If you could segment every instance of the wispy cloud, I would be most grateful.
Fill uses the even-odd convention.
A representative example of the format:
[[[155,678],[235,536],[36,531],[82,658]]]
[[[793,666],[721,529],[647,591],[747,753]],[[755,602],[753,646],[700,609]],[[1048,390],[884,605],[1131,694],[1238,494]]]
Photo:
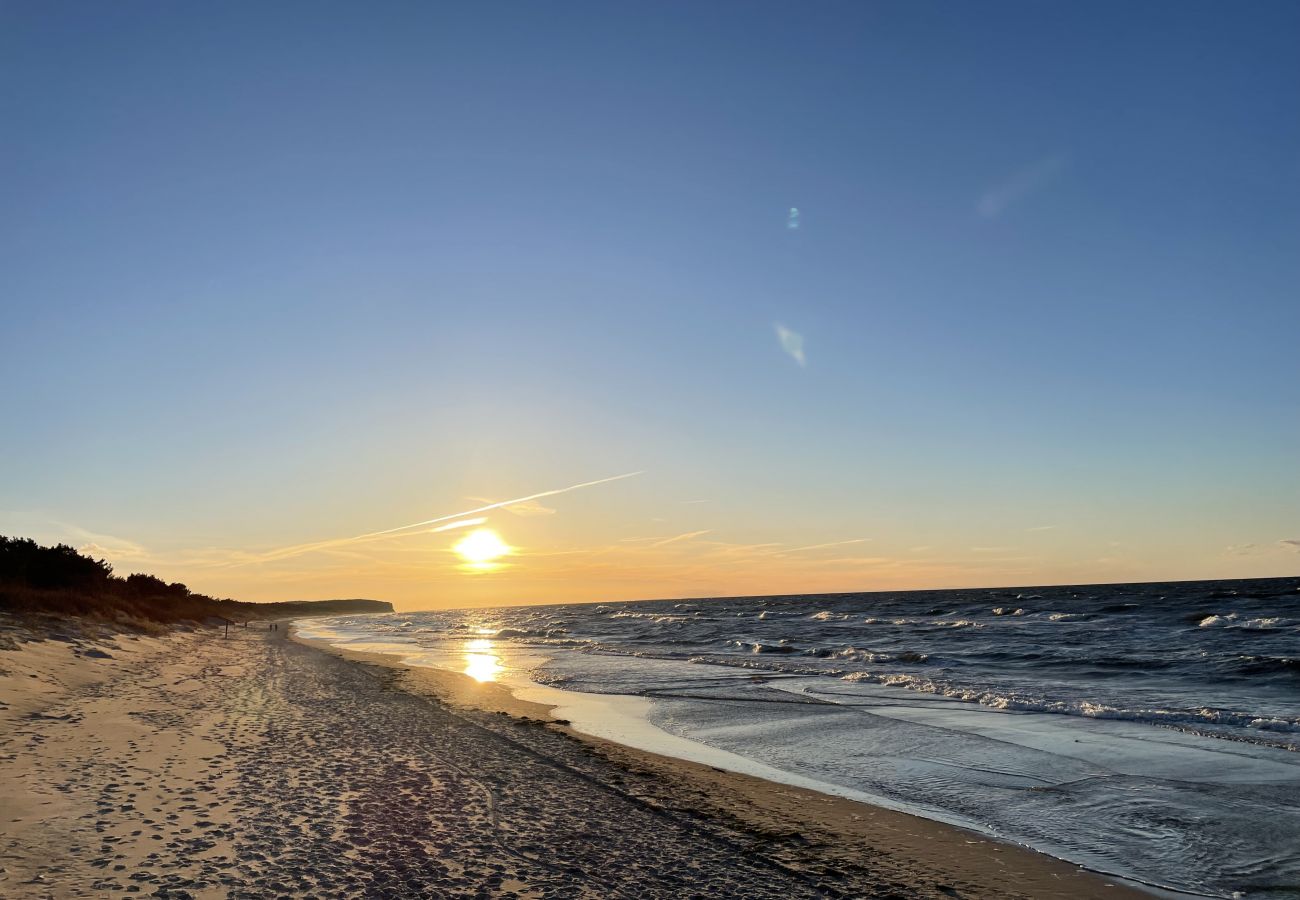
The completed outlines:
[[[149,553],[137,545],[125,546],[121,545],[105,546],[93,541],[76,546],[77,551],[84,555],[113,562],[128,561],[139,561],[149,559]]]
[[[802,367],[806,365],[803,336],[779,323],[774,326],[776,335],[783,351],[793,359]]]
[[[552,515],[556,513],[556,509],[546,507],[536,500],[529,500],[525,502],[513,503],[501,508],[507,512],[522,517],[535,517]],[[495,502],[488,498],[476,497],[470,497],[466,499],[480,503],[489,504]]]
[[[63,539],[72,542],[80,552],[112,562],[124,562],[145,560],[151,557],[150,551],[137,542],[116,536],[92,531],[70,523],[54,521],[50,523],[58,528],[63,534]]]
[[[425,529],[429,526],[468,518],[480,513],[526,503],[543,498],[638,476],[644,473],[637,471],[581,483],[500,502],[486,504],[479,507],[410,524],[348,537],[288,546],[258,554],[227,564],[233,566],[238,566],[256,562],[272,562],[355,543],[381,540],[405,535],[417,529]]]
[[[871,538],[856,538],[852,539],[823,543],[793,548],[781,551],[783,553],[793,553],[861,543],[869,542]]]
[[[1026,532],[1043,532],[1056,529],[1060,526],[1053,524],[1049,525],[1044,525],[1026,528]]]
[[[711,532],[711,528],[697,531],[684,533],[650,543],[649,547],[659,547],[696,538]]]
[[[1300,539],[1280,539],[1275,542],[1262,544],[1252,542],[1227,546],[1224,552],[1229,555],[1236,556],[1262,556],[1274,554],[1281,552],[1293,552],[1300,553]]]
[[[977,208],[980,215],[988,219],[996,219],[1012,206],[1050,185],[1063,171],[1068,163],[1066,157],[1058,154],[1040,159],[1020,169],[1003,180],[988,187],[979,198]]]

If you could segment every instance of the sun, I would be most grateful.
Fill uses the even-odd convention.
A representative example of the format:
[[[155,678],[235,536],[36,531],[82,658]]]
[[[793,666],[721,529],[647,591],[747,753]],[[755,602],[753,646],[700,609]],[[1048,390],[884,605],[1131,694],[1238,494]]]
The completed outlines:
[[[511,548],[493,529],[482,528],[472,531],[451,548],[472,568],[487,569],[494,567],[494,561],[511,552]]]

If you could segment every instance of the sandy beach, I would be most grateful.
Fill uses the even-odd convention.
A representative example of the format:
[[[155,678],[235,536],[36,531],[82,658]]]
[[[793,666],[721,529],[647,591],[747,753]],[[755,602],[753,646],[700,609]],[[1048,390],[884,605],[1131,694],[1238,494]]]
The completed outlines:
[[[5,166],[0,166],[0,423],[0,899],[101,898],[672,900],[1300,900],[1300,361],[1298,0],[1250,2],[305,3],[30,0],[0,6]]]
[[[548,718],[546,707],[519,703],[502,688],[449,673],[382,665],[386,658],[349,658],[289,639],[288,627],[267,628],[231,629],[228,640],[212,630],[145,636],[63,633],[0,652],[0,894],[17,898],[139,895],[165,897],[1124,897],[1145,895],[1045,856],[911,816],[580,738]]]

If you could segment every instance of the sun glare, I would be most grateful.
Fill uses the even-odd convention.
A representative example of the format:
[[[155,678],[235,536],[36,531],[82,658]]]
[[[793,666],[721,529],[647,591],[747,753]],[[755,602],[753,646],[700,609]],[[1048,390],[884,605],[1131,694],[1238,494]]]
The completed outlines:
[[[510,553],[511,549],[495,531],[482,527],[470,533],[454,545],[452,549],[472,568],[482,570],[495,568],[495,560]]]
[[[492,641],[485,639],[475,639],[465,642],[465,666],[464,673],[479,682],[486,682],[495,681],[502,668],[499,657],[493,651]]]

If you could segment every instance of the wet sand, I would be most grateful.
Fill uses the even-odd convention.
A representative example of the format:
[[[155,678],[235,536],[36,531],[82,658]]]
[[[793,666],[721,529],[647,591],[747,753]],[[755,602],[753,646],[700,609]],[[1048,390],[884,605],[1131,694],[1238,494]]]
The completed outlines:
[[[351,659],[288,639],[285,627],[277,631],[232,629],[228,640],[211,631],[151,637],[36,642],[0,652],[0,896],[20,898],[137,895],[165,897],[896,897],[1135,898],[1143,894],[1041,855],[907,815],[576,737],[548,718],[546,708],[514,701],[504,689],[455,675]]]

